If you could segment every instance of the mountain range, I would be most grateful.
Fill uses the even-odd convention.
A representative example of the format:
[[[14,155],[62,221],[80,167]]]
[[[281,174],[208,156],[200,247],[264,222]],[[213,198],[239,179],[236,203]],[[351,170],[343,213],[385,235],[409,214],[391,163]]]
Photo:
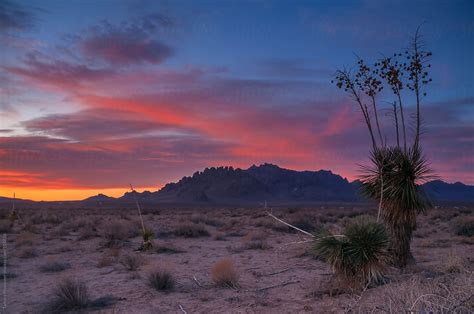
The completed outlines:
[[[175,183],[169,183],[156,192],[145,191],[141,193],[135,192],[127,192],[122,197],[114,198],[101,194],[80,201],[86,203],[129,203],[137,200],[146,203],[220,205],[247,205],[263,203],[264,201],[281,204],[301,204],[331,202],[362,202],[366,201],[360,194],[361,181],[350,182],[346,179],[327,170],[311,171],[298,171],[281,168],[272,164],[263,164],[259,166],[254,165],[247,169],[228,167],[212,167],[196,172],[191,176],[186,176]],[[424,183],[421,187],[434,202],[474,203],[474,186],[466,185],[459,182],[451,184],[438,180]],[[8,200],[8,198],[0,198],[0,202]]]

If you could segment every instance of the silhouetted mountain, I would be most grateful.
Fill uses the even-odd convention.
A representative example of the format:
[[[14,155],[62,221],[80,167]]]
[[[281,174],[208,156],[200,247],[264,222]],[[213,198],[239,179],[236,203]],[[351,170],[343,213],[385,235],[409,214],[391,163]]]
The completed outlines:
[[[285,203],[290,202],[309,202],[354,201],[359,200],[356,190],[347,180],[329,171],[322,170],[318,171],[297,171],[285,169],[271,164],[266,164],[259,166],[253,166],[245,170],[228,167],[207,168],[203,171],[194,173],[191,177],[183,177],[179,182],[167,184],[159,191],[144,195],[140,194],[139,199],[173,203],[192,203],[231,204],[268,201]],[[130,198],[129,192],[121,198],[125,200]]]
[[[362,184],[359,180],[351,182],[344,178],[327,170],[313,171],[297,171],[286,169],[270,164],[265,164],[258,166],[254,165],[247,169],[242,169],[230,167],[211,167],[195,173],[189,177],[183,177],[179,182],[166,184],[160,191],[136,193],[136,197],[141,201],[148,202],[179,203],[224,204],[260,203],[264,201],[280,203],[344,202],[364,201],[360,191]],[[464,202],[474,202],[473,186],[468,186],[461,183],[449,184],[442,181],[435,181],[424,184],[424,188],[433,201]],[[133,200],[132,193],[126,193],[120,200]]]
[[[474,186],[466,185],[462,183],[458,182],[451,184],[444,182],[440,180],[434,180],[423,185],[423,188],[430,198],[438,201],[453,202],[474,202]]]
[[[116,199],[100,193],[96,195],[85,199],[82,201],[94,201],[98,202],[109,201]]]

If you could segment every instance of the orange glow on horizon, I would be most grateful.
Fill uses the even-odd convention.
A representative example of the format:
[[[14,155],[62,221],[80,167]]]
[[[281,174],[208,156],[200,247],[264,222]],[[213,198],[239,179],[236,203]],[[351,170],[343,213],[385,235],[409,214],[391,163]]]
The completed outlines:
[[[104,194],[111,197],[120,197],[125,193],[130,191],[130,189],[122,188],[111,188],[79,189],[36,189],[32,188],[4,187],[0,187],[0,196],[12,198],[14,193],[16,194],[16,198],[21,199],[26,199],[36,201],[70,201],[81,200],[99,194]],[[161,187],[154,186],[152,187],[134,187],[137,192],[142,192],[146,190],[154,192],[160,189]]]

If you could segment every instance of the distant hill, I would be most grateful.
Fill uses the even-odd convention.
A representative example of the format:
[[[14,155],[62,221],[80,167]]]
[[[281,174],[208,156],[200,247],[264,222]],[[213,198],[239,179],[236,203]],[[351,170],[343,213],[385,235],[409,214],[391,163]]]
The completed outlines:
[[[83,200],[83,201],[88,202],[97,202],[110,201],[116,199],[100,193],[98,194],[90,197]]]
[[[458,182],[451,184],[444,182],[440,180],[434,180],[423,185],[423,188],[430,198],[437,201],[450,202],[474,202],[474,186],[466,185],[462,183]]]

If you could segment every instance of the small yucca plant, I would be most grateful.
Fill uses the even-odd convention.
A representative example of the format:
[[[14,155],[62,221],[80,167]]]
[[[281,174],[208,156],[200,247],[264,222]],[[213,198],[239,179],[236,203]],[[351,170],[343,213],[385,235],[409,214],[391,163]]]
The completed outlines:
[[[144,251],[151,249],[153,246],[152,240],[154,236],[154,234],[152,230],[148,229],[144,229],[142,232],[142,237],[143,241],[141,250],[142,249]]]
[[[352,282],[359,283],[365,286],[372,283],[377,283],[383,281],[383,274],[388,261],[388,256],[389,238],[383,225],[373,222],[361,222],[348,225],[344,230],[343,235],[334,235],[327,233],[322,233],[317,236],[314,248],[316,254],[324,259],[329,263],[336,274]]]

